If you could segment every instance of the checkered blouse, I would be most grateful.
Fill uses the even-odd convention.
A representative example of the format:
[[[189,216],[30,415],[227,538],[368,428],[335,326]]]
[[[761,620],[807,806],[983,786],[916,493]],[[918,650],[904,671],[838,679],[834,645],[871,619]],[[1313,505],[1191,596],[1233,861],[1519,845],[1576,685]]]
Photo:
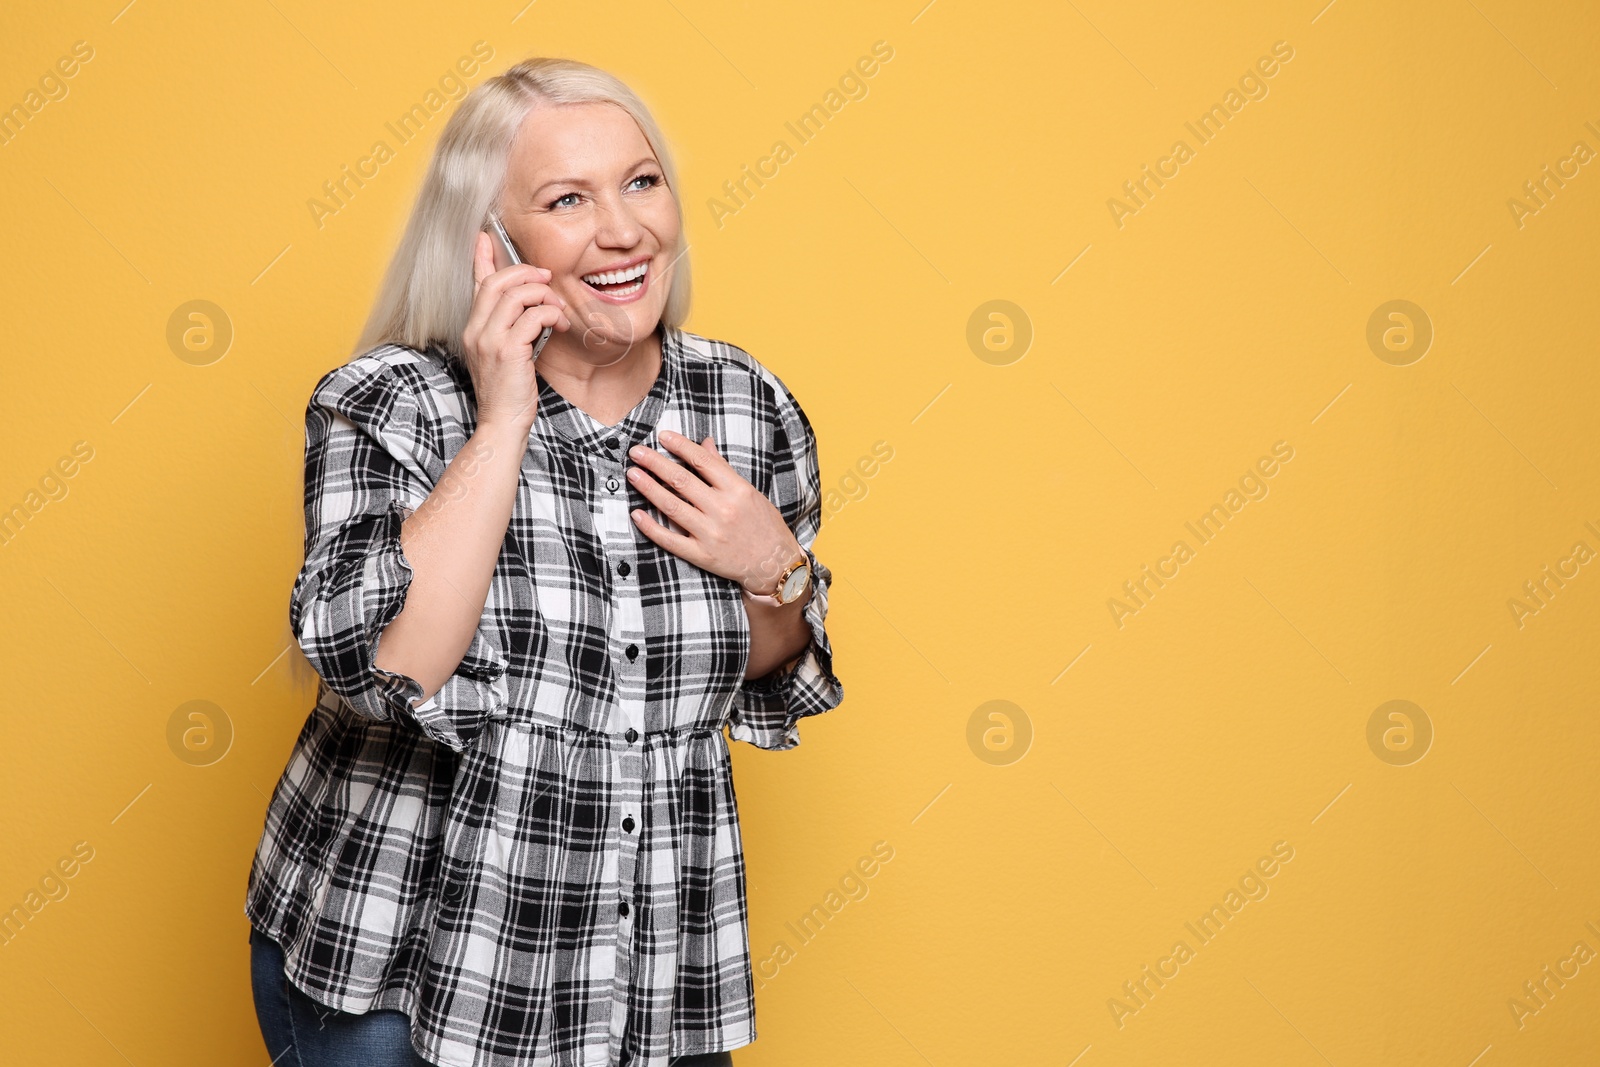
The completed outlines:
[[[508,530],[493,575],[480,626],[455,674],[420,707],[421,683],[373,665],[378,634],[401,611],[412,573],[400,544],[401,521],[422,504],[475,427],[470,376],[440,351],[383,345],[326,374],[315,387],[306,414],[306,561],[293,586],[289,616],[300,647],[320,677],[317,697],[272,796],[248,883],[245,915],[284,947],[286,977],[323,1006],[347,1012],[394,1008],[410,1014],[414,1048],[429,1061],[462,1067],[665,1067],[669,1057],[737,1048],[756,1038],[742,845],[726,735],[774,751],[798,745],[797,720],[838,706],[843,697],[824,624],[831,573],[810,552],[821,522],[816,439],[804,412],[780,379],[737,346],[661,326],[662,368],[648,395],[615,427],[604,427],[543,382]],[[626,451],[637,442],[656,448],[662,428],[702,441],[709,434],[728,463],[772,499],[809,556],[815,589],[803,612],[813,639],[796,665],[745,682],[751,635],[738,584],[681,560],[645,537],[628,517],[631,506],[665,518],[624,479]]]

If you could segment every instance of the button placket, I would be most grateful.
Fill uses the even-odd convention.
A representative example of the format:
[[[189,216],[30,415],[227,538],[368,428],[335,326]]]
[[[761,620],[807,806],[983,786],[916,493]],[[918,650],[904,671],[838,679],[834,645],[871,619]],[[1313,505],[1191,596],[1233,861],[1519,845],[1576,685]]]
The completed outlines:
[[[604,548],[606,566],[611,570],[613,595],[608,646],[617,698],[611,711],[610,728],[614,735],[612,764],[614,769],[612,823],[618,836],[615,898],[611,903],[616,924],[616,954],[611,1025],[614,1045],[621,1040],[634,965],[635,925],[641,913],[635,890],[641,834],[635,832],[642,814],[643,782],[646,764],[644,739],[645,697],[644,616],[635,561],[637,540],[621,465],[622,440],[607,436],[596,459],[597,480],[601,488],[594,503],[594,526]]]

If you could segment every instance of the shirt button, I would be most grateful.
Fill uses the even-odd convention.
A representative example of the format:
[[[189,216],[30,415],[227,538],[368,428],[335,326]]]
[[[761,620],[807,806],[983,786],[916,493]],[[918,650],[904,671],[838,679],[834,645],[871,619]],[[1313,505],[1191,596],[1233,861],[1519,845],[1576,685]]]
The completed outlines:
[[[637,741],[639,736],[638,732],[634,728],[629,728],[624,735],[626,742],[631,744]]]
[[[630,833],[633,831],[635,823],[632,817],[625,817],[621,825],[624,831]]]
[[[606,438],[605,444],[608,449],[617,450],[620,444],[619,440],[614,436]]]
[[[634,661],[636,659],[638,652],[638,648],[636,644],[631,644],[625,649],[625,654],[630,662]]]
[[[608,478],[604,484],[609,492],[616,492],[620,485],[619,480],[614,476]]]
[[[620,562],[617,569],[619,574],[625,577],[631,572],[631,566],[626,560]]]
[[[459,882],[449,882],[443,891],[443,895],[446,900],[453,902],[459,900],[462,895],[463,890]]]
[[[625,917],[629,914],[629,905],[627,901],[620,901],[618,904],[618,911],[620,916]]]

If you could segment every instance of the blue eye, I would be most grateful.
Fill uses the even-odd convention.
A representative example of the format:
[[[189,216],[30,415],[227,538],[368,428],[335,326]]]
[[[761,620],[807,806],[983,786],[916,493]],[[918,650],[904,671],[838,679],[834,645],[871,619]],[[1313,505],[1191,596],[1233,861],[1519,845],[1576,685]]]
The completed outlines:
[[[630,187],[641,181],[648,182],[646,189],[660,185],[664,180],[661,175],[653,173],[639,174],[629,183]],[[582,195],[574,192],[563,195],[547,204],[547,208],[552,209],[559,207],[575,207],[577,203],[563,203],[571,198],[577,198]]]

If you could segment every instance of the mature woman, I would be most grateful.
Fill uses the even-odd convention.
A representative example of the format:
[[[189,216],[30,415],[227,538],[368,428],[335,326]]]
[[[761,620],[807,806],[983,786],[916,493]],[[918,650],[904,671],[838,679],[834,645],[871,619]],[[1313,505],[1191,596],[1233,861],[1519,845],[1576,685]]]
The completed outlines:
[[[661,133],[641,101],[614,77],[580,62],[535,58],[469,93],[446,126],[356,357],[320,379],[307,406],[306,560],[292,591],[290,618],[300,647],[320,677],[318,696],[273,795],[247,888],[257,1017],[275,1064],[619,1065],[718,1065],[756,1037],[742,849],[726,736],[777,751],[798,744],[797,721],[842,702],[824,623],[830,574],[810,550],[821,520],[816,442],[806,415],[780,379],[738,347],[681,330],[690,288],[674,170]],[[486,226],[498,215],[526,263],[496,268]],[[546,325],[555,329],[534,363],[532,346]]]

